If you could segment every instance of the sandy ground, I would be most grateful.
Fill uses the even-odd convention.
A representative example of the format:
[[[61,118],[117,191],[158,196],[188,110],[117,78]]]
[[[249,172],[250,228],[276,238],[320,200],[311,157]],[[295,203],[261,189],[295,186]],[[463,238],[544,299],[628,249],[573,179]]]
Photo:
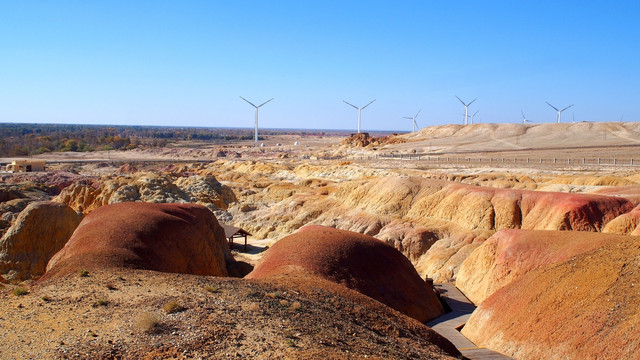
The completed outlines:
[[[249,264],[255,266],[265,251],[277,241],[276,239],[260,239],[250,236],[247,239],[247,246],[245,251],[244,239],[234,239],[234,246],[232,252],[235,259]]]

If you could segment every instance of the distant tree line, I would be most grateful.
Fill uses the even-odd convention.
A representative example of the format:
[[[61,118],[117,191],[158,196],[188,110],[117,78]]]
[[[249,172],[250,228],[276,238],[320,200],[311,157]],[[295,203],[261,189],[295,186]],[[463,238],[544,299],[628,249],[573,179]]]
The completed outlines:
[[[253,132],[249,129],[179,128],[159,127],[133,126],[68,125],[62,124],[13,124],[5,123],[0,125],[0,156],[25,156],[53,152],[67,151],[82,152],[100,150],[124,150],[129,149],[163,147],[172,142],[191,140],[210,141],[232,141],[253,139]]]
[[[114,126],[92,125],[44,124],[0,123],[0,156],[26,156],[52,152],[70,151],[79,152],[102,150],[122,150],[140,148],[153,148],[164,147],[171,143],[182,141],[230,142],[253,139],[254,134],[253,129],[227,128],[198,128],[147,126]],[[323,136],[328,132],[321,130],[273,129],[261,129],[259,140],[263,140],[263,136],[289,134],[296,134],[304,136]]]

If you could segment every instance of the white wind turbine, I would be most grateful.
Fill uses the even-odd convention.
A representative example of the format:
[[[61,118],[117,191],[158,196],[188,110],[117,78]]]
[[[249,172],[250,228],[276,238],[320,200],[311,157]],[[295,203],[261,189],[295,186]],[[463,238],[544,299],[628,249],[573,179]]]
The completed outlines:
[[[464,124],[467,125],[468,123],[468,109],[471,104],[478,99],[475,99],[469,103],[467,104],[464,102],[456,95],[456,98],[462,103],[465,108],[465,119]]]
[[[575,105],[573,104],[560,110],[552,105],[548,102],[545,102],[556,111],[557,111],[558,115],[557,119],[557,123],[560,123],[561,121],[561,116],[562,112]]]
[[[415,132],[416,130],[417,124],[416,119],[421,111],[421,108],[416,114],[414,117],[403,117],[404,119],[408,119],[412,120],[412,132]]]
[[[254,142],[257,143],[258,139],[258,109],[267,103],[273,100],[273,98],[257,106],[252,103],[243,97],[241,96],[239,97],[255,108],[255,121]]]
[[[473,124],[474,124],[474,119],[475,115],[480,111],[478,109],[472,116],[471,114],[471,118],[470,116],[471,120],[470,123]]]
[[[530,122],[534,122],[530,120],[526,118],[526,117],[523,111],[521,109],[522,119],[522,123],[525,124]]]
[[[377,100],[375,99],[374,99],[366,105],[360,108],[350,103],[343,100],[345,103],[353,107],[358,110],[358,133],[360,133],[361,127],[361,111],[371,104]]]

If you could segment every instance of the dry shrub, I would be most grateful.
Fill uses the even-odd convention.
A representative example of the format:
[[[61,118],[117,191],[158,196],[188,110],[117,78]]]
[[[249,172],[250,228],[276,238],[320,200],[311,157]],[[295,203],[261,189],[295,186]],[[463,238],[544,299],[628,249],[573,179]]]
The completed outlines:
[[[96,301],[92,306],[94,307],[107,306],[109,302],[105,299],[104,298],[100,298],[96,300]]]
[[[291,308],[292,310],[296,311],[300,311],[302,310],[302,306],[300,302],[296,301],[292,303]]]
[[[135,322],[135,326],[141,331],[148,333],[152,333],[157,329],[160,324],[160,321],[157,315],[147,312],[145,312],[138,315]]]
[[[16,296],[22,296],[28,294],[28,291],[25,289],[21,287],[18,287],[14,289],[13,294]]]
[[[170,314],[180,312],[186,310],[186,308],[175,300],[172,300],[163,306],[163,310],[168,314]]]

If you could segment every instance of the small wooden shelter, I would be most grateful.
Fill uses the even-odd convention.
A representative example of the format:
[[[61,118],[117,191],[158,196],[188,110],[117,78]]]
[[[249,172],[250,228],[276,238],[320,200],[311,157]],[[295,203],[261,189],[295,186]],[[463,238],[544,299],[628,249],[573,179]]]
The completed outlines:
[[[234,242],[234,238],[240,238],[244,237],[244,251],[247,251],[247,236],[250,236],[251,234],[244,230],[240,228],[225,224],[219,224],[224,228],[225,236],[228,240],[230,249],[233,249]]]

